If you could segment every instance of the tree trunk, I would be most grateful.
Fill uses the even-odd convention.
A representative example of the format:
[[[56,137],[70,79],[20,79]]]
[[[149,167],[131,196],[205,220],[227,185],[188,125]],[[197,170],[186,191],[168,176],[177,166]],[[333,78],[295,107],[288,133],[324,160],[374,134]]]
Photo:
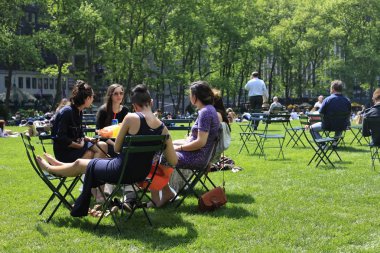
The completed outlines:
[[[62,63],[59,59],[57,64],[58,68],[58,73],[56,87],[56,96],[55,96],[53,108],[55,109],[55,106],[59,104],[62,98],[62,81],[61,83],[62,75],[62,71],[63,61]]]
[[[5,84],[6,86],[6,90],[5,107],[8,108],[9,108],[10,96],[11,91],[12,87],[12,82],[13,68],[14,67],[10,66],[8,68],[8,79],[7,79]]]

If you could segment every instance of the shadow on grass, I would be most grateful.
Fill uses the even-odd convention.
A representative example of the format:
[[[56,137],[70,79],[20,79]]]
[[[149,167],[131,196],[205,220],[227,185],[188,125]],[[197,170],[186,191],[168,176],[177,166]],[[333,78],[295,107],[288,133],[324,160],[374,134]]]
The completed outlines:
[[[339,147],[338,151],[353,152],[369,153],[369,148],[367,149],[360,149],[350,146],[346,146],[344,147]]]
[[[188,214],[193,215],[206,216],[204,215],[215,217],[220,217],[238,219],[247,217],[258,218],[258,214],[256,212],[250,211],[244,208],[235,206],[232,206],[227,202],[226,206],[224,206],[218,209],[211,212],[201,212],[199,211],[197,206],[182,206],[177,209],[179,212]]]
[[[96,230],[94,230],[97,220],[98,219],[92,217],[76,218],[69,216],[62,218],[55,219],[50,222],[58,227],[69,227],[76,228],[101,237],[111,237],[115,239],[125,240],[124,239],[141,241],[146,247],[156,250],[167,250],[171,248],[190,243],[196,239],[198,234],[194,227],[194,224],[183,220],[180,213],[164,208],[166,209],[148,210],[148,214],[151,219],[153,225],[151,227],[148,221],[144,215],[142,210],[137,210],[135,214],[127,221],[125,212],[121,217],[120,212],[117,216],[118,222],[121,231],[120,235],[111,217],[111,216],[103,219]],[[38,230],[43,235],[47,234],[45,232]]]
[[[316,167],[314,163],[314,165],[310,165],[309,164],[308,169],[313,169],[330,170],[343,170],[347,169],[347,166],[345,165],[353,164],[353,162],[352,161],[348,161],[342,160],[344,161],[332,161],[335,167],[334,167],[330,164],[324,164],[322,163],[317,166],[319,167]]]
[[[253,196],[247,194],[243,194],[231,193],[227,191],[226,195],[227,193],[228,202],[233,203],[247,203],[252,204],[250,203],[255,203],[255,200]]]

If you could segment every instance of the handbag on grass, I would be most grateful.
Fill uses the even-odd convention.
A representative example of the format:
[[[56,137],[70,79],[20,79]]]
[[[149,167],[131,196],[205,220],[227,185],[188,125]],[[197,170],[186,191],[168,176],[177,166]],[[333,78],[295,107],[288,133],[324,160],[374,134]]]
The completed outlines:
[[[223,173],[223,184],[222,182],[223,187],[217,187],[203,194],[198,200],[198,206],[199,210],[203,212],[208,211],[212,211],[226,204],[227,203],[227,199],[224,188],[225,183],[224,178],[224,170]],[[221,162],[224,164],[224,161]],[[223,155],[224,157],[224,152]]]
[[[223,188],[219,186],[205,193],[199,198],[198,202],[198,206],[199,210],[203,212],[208,211],[212,211],[226,204],[227,202],[227,198]]]

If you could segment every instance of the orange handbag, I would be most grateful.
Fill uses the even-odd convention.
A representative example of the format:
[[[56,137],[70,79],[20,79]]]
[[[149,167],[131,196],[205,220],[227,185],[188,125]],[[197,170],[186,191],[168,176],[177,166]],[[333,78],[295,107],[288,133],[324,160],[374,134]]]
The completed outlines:
[[[150,190],[155,190],[159,191],[160,190],[169,182],[171,174],[175,170],[171,167],[159,164],[155,175],[149,187]],[[152,167],[150,173],[148,174],[148,178],[150,178],[153,174],[155,166],[155,164],[152,164]],[[145,186],[147,183],[145,182],[140,185],[145,187]]]
[[[205,193],[199,198],[198,202],[198,206],[199,210],[204,212],[207,211],[212,211],[226,204],[227,202],[227,198],[225,192],[223,188],[219,186]]]

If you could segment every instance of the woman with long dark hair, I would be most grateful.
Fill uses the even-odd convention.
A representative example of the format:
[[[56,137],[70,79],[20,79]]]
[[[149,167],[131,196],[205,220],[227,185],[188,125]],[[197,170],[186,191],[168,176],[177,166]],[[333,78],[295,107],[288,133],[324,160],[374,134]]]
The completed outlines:
[[[113,84],[108,87],[106,94],[104,98],[104,103],[99,109],[97,113],[96,129],[101,129],[112,124],[112,119],[117,119],[120,124],[129,111],[123,104],[125,97],[124,89],[122,85],[118,84]]]
[[[52,129],[53,148],[56,159],[62,162],[72,162],[79,158],[89,158],[87,159],[105,157],[107,150],[107,145],[103,142],[99,142],[94,146],[94,140],[85,136],[82,127],[82,122],[83,110],[90,107],[93,101],[94,93],[90,85],[81,80],[77,80],[72,91],[70,99],[70,104],[62,107],[56,114]]]
[[[190,101],[198,110],[198,116],[191,130],[190,135],[187,139],[181,140],[173,141],[174,146],[178,159],[177,167],[183,168],[196,167],[202,166],[210,153],[212,148],[213,142],[218,134],[219,124],[220,124],[216,110],[213,105],[214,101],[214,94],[206,81],[195,81],[190,86]],[[166,203],[175,196],[167,184],[162,190],[162,197],[159,196],[159,192],[155,191],[151,191],[153,201],[155,206],[160,207]],[[175,180],[171,180],[171,184],[175,184]],[[178,187],[173,187],[178,189]]]

